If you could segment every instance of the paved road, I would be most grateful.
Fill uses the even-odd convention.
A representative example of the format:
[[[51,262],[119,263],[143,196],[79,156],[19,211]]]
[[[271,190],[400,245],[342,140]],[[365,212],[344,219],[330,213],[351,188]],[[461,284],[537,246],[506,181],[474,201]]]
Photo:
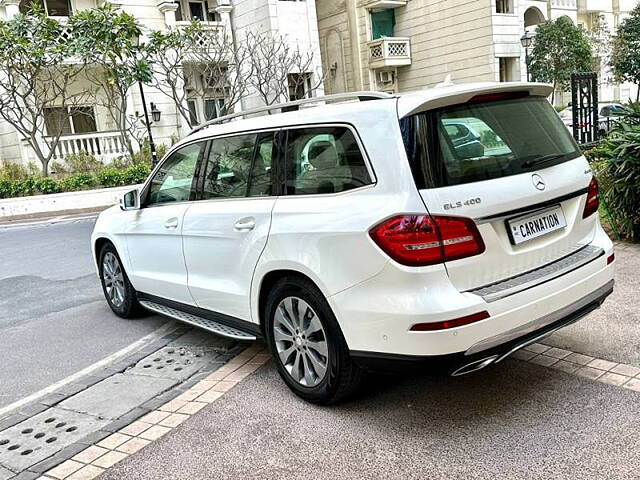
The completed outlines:
[[[287,390],[270,363],[163,438],[123,461],[101,476],[100,480],[153,480],[157,479],[194,480],[249,478],[290,479],[384,478],[389,479],[498,479],[517,478],[628,479],[640,477],[640,459],[637,448],[640,443],[640,393],[595,382],[559,371],[513,360],[476,374],[457,378],[413,377],[371,380],[366,394],[346,404],[329,408],[317,407],[300,401]]]
[[[71,375],[118,351],[159,328],[167,321],[156,316],[129,322],[115,317],[104,302],[99,282],[96,276],[89,247],[89,241],[94,219],[86,219],[61,223],[0,229],[0,409]]]
[[[601,308],[575,324],[564,329],[544,340],[544,343],[616,362],[625,363],[640,366],[640,250],[640,245],[618,243],[616,247],[616,283],[614,293],[609,297]]]

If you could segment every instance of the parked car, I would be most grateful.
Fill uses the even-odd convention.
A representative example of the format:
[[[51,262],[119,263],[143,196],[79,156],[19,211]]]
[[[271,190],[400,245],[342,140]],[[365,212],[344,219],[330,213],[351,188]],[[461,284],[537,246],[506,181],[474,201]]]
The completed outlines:
[[[607,134],[625,111],[626,113],[626,108],[622,105],[618,103],[605,103],[601,104],[598,104],[598,128],[600,137]],[[570,106],[559,113],[560,117],[567,128],[572,132],[574,123],[573,118],[573,114],[571,106]],[[578,126],[579,128],[583,128],[584,123]]]
[[[121,204],[99,214],[91,242],[106,300],[115,314],[128,319],[147,309],[239,340],[265,339],[283,381],[301,398],[321,404],[335,402],[352,392],[367,371],[416,364],[427,370],[443,363],[452,375],[466,374],[500,362],[514,352],[570,324],[600,306],[613,289],[613,246],[598,219],[598,185],[589,165],[547,100],[551,86],[525,83],[458,85],[393,96],[372,92],[351,94],[364,101],[339,102],[345,95],[325,98],[333,103],[295,111],[202,126],[170,149],[140,190],[128,191]],[[459,151],[451,128],[459,119],[482,126],[500,146],[475,156]],[[321,102],[320,98],[292,104]]]

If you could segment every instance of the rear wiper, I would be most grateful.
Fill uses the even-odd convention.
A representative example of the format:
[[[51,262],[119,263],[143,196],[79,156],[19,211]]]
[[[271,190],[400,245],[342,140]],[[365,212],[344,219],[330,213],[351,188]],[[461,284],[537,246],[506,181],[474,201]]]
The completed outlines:
[[[530,159],[523,162],[520,166],[527,168],[536,165],[549,162],[563,158],[566,154],[549,154]]]

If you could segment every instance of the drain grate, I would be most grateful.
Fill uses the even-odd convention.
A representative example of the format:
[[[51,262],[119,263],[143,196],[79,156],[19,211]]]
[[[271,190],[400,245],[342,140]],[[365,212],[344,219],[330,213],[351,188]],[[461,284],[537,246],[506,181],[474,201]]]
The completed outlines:
[[[213,348],[199,347],[165,347],[143,359],[133,367],[125,372],[131,374],[173,379],[182,380],[188,378],[199,371],[214,359],[218,355]]]
[[[89,415],[64,410],[57,408],[52,408],[0,433],[0,465],[15,471],[21,471],[53,455],[67,446],[79,440],[90,433],[99,429],[107,424],[109,420],[100,420]]]

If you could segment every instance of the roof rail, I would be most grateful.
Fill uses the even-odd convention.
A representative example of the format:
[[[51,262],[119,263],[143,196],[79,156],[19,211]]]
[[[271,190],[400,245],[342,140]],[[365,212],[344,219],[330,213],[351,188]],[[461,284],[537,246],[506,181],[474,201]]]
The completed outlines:
[[[343,101],[356,99],[362,101],[391,98],[394,96],[385,92],[365,91],[356,91],[309,98],[259,107],[227,115],[210,120],[192,129],[188,135],[190,135],[202,130],[212,125],[224,123],[235,118],[276,110],[288,109],[297,110],[299,106],[308,104],[327,103],[337,103]]]

